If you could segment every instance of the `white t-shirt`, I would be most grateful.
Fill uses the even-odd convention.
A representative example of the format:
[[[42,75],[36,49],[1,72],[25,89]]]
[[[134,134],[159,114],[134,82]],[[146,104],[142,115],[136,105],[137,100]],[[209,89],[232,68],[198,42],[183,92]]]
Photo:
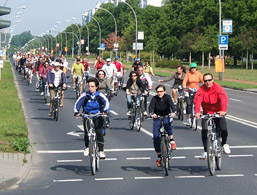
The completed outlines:
[[[59,69],[57,72],[53,69],[52,71],[55,75],[54,86],[57,87],[59,86],[61,80],[61,76],[62,70]]]
[[[104,67],[103,65],[102,70],[104,70],[106,74],[106,77],[109,78],[113,77],[114,72],[116,74],[117,73],[117,69],[115,65],[113,64],[109,64],[111,65],[104,64]]]

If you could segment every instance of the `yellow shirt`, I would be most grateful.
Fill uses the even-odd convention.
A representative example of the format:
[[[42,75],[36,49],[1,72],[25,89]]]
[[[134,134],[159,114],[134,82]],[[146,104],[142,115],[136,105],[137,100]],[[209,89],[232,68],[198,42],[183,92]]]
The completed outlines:
[[[82,63],[76,64],[78,63],[74,63],[72,66],[72,70],[73,74],[78,75],[82,75],[84,68],[83,64]]]

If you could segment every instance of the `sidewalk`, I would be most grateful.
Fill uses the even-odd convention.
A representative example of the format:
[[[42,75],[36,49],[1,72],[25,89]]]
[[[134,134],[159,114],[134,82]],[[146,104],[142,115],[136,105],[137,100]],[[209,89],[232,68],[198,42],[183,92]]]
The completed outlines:
[[[1,151],[0,156],[0,191],[5,190],[18,183],[27,173],[29,169],[30,165],[31,158],[31,154],[13,153],[2,153]]]

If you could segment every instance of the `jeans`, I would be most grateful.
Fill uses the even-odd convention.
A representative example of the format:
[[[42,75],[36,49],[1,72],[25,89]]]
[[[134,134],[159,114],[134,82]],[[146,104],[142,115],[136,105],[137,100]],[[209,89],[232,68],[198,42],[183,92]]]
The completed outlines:
[[[139,105],[140,103],[140,99],[141,95],[134,96],[130,95],[126,95],[127,101],[127,107],[128,109],[132,109],[133,101],[137,100],[136,101],[136,104]]]
[[[160,119],[154,119],[153,122],[153,142],[155,150],[157,153],[161,152],[160,143],[159,131],[161,127],[162,123]],[[164,127],[165,131],[167,132],[169,136],[172,135],[173,135],[172,127],[171,122],[172,124],[170,117],[166,117],[163,119]]]

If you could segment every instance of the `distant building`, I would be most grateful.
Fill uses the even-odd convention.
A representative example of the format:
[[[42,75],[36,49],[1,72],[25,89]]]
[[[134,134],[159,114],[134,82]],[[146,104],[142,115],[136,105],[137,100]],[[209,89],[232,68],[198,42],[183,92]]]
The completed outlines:
[[[149,5],[159,7],[163,6],[163,0],[140,0],[139,7],[141,8],[145,8]]]

